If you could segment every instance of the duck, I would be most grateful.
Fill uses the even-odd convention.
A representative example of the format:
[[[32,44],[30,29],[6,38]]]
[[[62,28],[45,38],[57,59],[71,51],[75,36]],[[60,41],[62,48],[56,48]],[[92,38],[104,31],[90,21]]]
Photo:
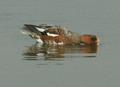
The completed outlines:
[[[37,43],[43,44],[54,45],[75,45],[86,46],[95,45],[99,45],[100,40],[99,40],[98,36],[90,34],[82,34],[82,35],[80,34],[69,30],[64,27],[58,25],[44,24],[37,25],[29,24],[24,24],[24,27],[22,29],[22,33],[29,36],[34,39],[35,39]]]

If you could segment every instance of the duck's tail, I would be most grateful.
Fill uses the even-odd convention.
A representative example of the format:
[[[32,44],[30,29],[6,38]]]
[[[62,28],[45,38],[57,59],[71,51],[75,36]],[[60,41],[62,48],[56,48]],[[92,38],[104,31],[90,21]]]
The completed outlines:
[[[24,26],[22,30],[22,33],[28,35],[33,34],[42,35],[46,35],[45,29],[46,31],[46,29],[40,27],[40,26],[28,24],[24,24]]]

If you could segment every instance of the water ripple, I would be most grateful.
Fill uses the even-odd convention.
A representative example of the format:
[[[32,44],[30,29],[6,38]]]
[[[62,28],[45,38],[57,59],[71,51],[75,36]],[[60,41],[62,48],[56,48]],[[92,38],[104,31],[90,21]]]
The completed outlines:
[[[64,58],[78,58],[82,57],[89,58],[95,58],[97,56],[98,50],[98,46],[53,46],[43,45],[39,46],[38,44],[36,44],[29,46],[25,46],[25,50],[23,51],[23,55],[25,60],[40,60],[40,59],[44,60],[42,59],[47,60],[64,60]]]

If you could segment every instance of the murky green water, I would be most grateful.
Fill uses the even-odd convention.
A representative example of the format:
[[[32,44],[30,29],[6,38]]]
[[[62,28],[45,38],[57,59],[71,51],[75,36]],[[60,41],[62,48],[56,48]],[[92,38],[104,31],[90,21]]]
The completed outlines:
[[[120,9],[119,0],[60,0],[20,0],[1,0],[0,3],[0,87],[35,87],[39,86],[40,87],[113,87],[120,86],[119,80],[120,82],[120,72],[119,67],[120,65],[119,61],[120,61],[119,55],[120,51],[119,43],[120,45],[119,35],[120,37]],[[97,48],[93,48],[89,47],[85,48],[73,47],[47,47],[49,48],[43,47],[38,47],[35,45],[35,41],[28,37],[21,34],[20,30],[25,23],[32,24],[39,24],[43,23],[54,24],[65,26],[71,30],[83,34],[87,33],[99,35],[101,41],[101,45]]]

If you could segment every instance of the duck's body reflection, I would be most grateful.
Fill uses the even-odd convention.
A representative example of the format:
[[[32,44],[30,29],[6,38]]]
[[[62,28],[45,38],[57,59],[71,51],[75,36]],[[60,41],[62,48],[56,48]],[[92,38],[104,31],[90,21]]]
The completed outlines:
[[[45,44],[43,45],[35,44],[31,46],[26,46],[25,50],[23,54],[24,55],[24,59],[29,60],[34,60],[42,58],[43,59],[47,60],[51,60],[55,59],[53,60],[59,59],[57,60],[70,57],[75,58],[73,57],[78,57],[78,58],[82,56],[83,57],[96,57],[98,48],[98,46],[93,45],[95,46],[73,46],[69,45],[71,46],[66,45],[68,46],[62,45],[54,45],[56,46],[52,45],[45,45]]]

